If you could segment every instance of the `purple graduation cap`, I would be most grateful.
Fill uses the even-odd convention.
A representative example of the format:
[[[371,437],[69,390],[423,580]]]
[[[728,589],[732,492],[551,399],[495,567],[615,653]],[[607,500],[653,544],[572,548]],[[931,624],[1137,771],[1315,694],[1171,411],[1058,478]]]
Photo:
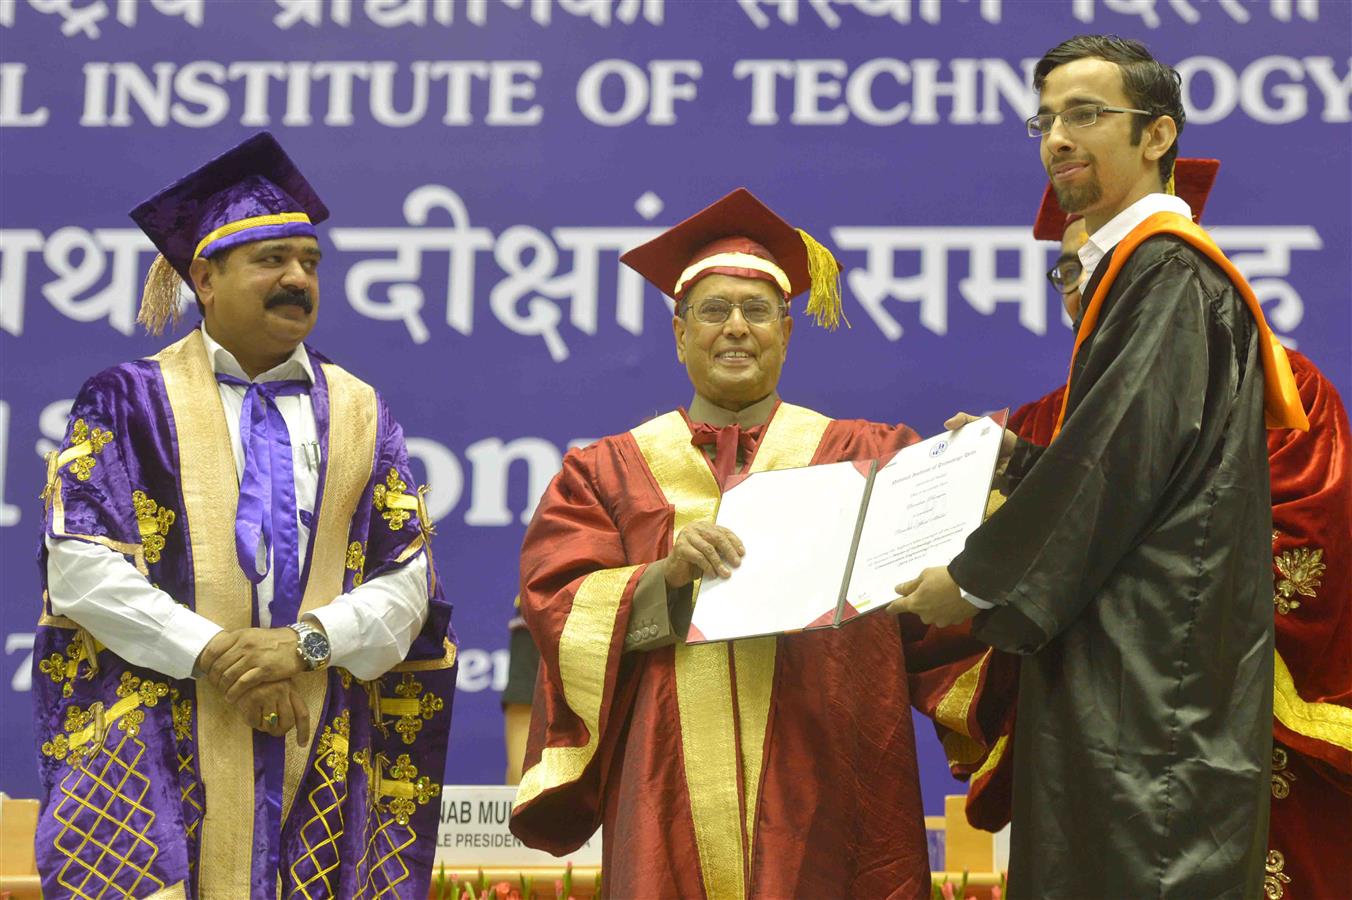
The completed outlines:
[[[152,333],[159,334],[167,322],[176,324],[179,316],[179,292],[181,284],[193,285],[188,271],[192,261],[241,244],[277,237],[317,236],[315,227],[329,217],[328,209],[274,137],[269,132],[260,132],[170,185],[134,208],[129,215],[160,251],[147,277],[138,320]]]

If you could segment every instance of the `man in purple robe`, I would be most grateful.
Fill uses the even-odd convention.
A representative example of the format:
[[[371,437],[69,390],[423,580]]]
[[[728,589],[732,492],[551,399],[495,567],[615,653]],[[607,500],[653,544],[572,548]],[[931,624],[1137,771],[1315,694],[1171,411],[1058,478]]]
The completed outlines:
[[[425,897],[428,891],[455,677],[455,640],[428,546],[431,524],[409,469],[402,431],[375,390],[303,344],[317,317],[319,248],[315,229],[329,211],[270,134],[258,134],[165,189],[131,212],[161,253],[147,279],[140,320],[155,334],[177,317],[182,283],[195,291],[203,325],[152,357],[114,366],[87,381],[75,401],[63,446],[48,458],[45,531],[40,557],[44,588],[34,677],[40,772],[45,794],[36,847],[45,897]]]

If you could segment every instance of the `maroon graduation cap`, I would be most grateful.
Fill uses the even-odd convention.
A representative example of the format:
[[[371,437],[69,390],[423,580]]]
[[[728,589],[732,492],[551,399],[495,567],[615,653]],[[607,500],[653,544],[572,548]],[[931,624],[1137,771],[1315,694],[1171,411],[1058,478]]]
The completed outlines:
[[[839,275],[842,267],[829,251],[805,232],[790,225],[745,188],[739,188],[646,243],[626,252],[620,259],[672,299],[680,301],[699,280],[714,273],[767,281],[775,285],[787,301],[810,290],[807,312],[815,316],[817,323],[833,329],[839,322],[841,310]]]

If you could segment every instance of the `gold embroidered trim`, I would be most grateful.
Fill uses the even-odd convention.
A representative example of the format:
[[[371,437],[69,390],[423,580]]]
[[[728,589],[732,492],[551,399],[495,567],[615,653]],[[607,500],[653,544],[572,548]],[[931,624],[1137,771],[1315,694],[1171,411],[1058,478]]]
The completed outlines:
[[[968,718],[984,668],[990,658],[991,651],[987,650],[978,661],[960,675],[945,693],[935,709],[934,720],[951,730],[971,739],[971,730],[968,724]]]
[[[45,756],[59,760],[70,758],[71,765],[78,767],[102,744],[109,727],[116,724],[120,730],[133,737],[137,735],[145,716],[141,706],[155,707],[160,699],[168,695],[170,687],[165,683],[143,680],[125,671],[116,692],[121,699],[105,710],[104,703],[97,701],[85,709],[75,705],[67,706],[66,719],[63,725],[64,734],[54,736],[52,740],[43,743],[40,749]]]
[[[1323,561],[1323,549],[1315,547],[1297,547],[1274,556],[1274,566],[1281,577],[1275,584],[1274,603],[1279,614],[1285,615],[1301,606],[1299,600],[1294,599],[1297,595],[1309,598],[1316,597],[1326,565]]]
[[[1007,748],[1009,740],[1008,735],[1002,735],[996,741],[985,761],[972,775],[970,782],[974,783],[980,778],[997,768],[1001,761]]]
[[[137,490],[132,493],[133,506],[142,540],[144,556],[148,563],[157,563],[165,546],[165,539],[176,519],[176,513],[171,509],[162,507],[154,500],[149,498],[145,492]]]
[[[191,557],[196,612],[228,630],[250,626],[251,588],[234,554],[234,523],[238,498],[236,469],[226,418],[200,328],[156,354],[174,422],[192,426],[176,428],[182,501],[181,520],[192,537],[187,549]],[[210,684],[197,684],[197,762],[209,816],[200,826],[199,883],[212,885],[218,897],[249,897],[255,809],[252,730],[241,726],[234,708]]]
[[[303,212],[291,212],[260,215],[228,223],[208,233],[198,244],[194,252],[194,258],[201,257],[203,253],[213,242],[251,228],[294,223],[311,223],[309,216]]]
[[[705,892],[712,897],[742,897],[747,892],[746,873],[750,870],[765,742],[773,688],[777,638],[735,642],[734,660],[729,659],[728,643],[674,646],[683,758]],[[632,433],[662,493],[675,509],[673,535],[693,521],[715,518],[719,489],[701,452],[690,444],[690,430],[679,412],[672,412],[635,428]],[[750,472],[805,465],[811,461],[830,420],[806,408],[781,403],[750,466]],[[728,726],[735,721],[742,748],[739,771],[738,742],[728,740]],[[738,704],[733,714],[731,666],[735,660]],[[739,773],[746,790],[744,796],[738,791]]]
[[[399,531],[404,527],[410,517],[418,511],[418,496],[406,494],[407,486],[395,468],[391,467],[383,484],[376,484],[373,494],[373,504],[392,531]]]
[[[405,672],[439,670],[449,668],[455,664],[457,656],[457,647],[447,638],[443,638],[444,653],[442,657],[433,659],[406,661],[395,667],[391,672]]]
[[[97,427],[90,429],[83,418],[77,418],[73,425],[70,445],[56,457],[55,468],[58,470],[69,465],[71,473],[80,481],[89,481],[92,469],[97,465],[95,457],[102,453],[107,444],[114,440],[114,434],[110,431]]]
[[[1352,708],[1324,702],[1309,702],[1300,697],[1291,674],[1280,653],[1274,650],[1275,661],[1274,674],[1274,715],[1281,724],[1295,733],[1323,741],[1345,750],[1352,750]]]
[[[379,699],[378,704],[379,717],[390,716],[396,717],[395,730],[405,744],[412,744],[423,727],[423,722],[431,720],[433,716],[444,708],[444,700],[430,691],[424,692],[421,682],[417,681],[411,672],[406,671],[395,689],[396,699]],[[378,725],[384,730],[384,721],[377,721]]]
[[[337,365],[326,363],[320,367],[328,388],[330,416],[325,442],[327,472],[314,531],[313,556],[299,612],[300,616],[324,605],[343,592],[346,558],[352,539],[352,523],[373,475],[376,449],[378,406],[375,390]],[[288,819],[300,785],[310,763],[310,747],[315,738],[313,731],[306,746],[297,747],[294,741],[287,740],[283,786],[283,817]],[[302,672],[294,682],[309,711],[313,730],[319,728],[330,679],[326,671]]]
[[[344,710],[330,725],[326,725],[318,741],[313,766],[319,781],[306,797],[310,815],[299,831],[303,851],[290,866],[290,874],[295,885],[291,896],[312,897],[332,897],[334,890],[330,876],[340,865],[338,850],[339,841],[345,833],[344,808],[348,795],[346,781],[349,765],[350,710]]]
[[[359,586],[364,579],[365,553],[365,545],[359,541],[353,541],[348,547],[345,564],[346,569],[353,572],[352,581],[353,588]]]
[[[559,675],[569,710],[584,724],[588,742],[582,746],[553,746],[544,748],[540,760],[524,773],[514,803],[514,810],[519,809],[545,791],[578,781],[595,754],[600,738],[600,713],[615,621],[622,598],[638,565],[598,571],[585,577],[577,589],[559,641]]]
[[[1287,771],[1289,760],[1287,752],[1284,748],[1274,746],[1272,753],[1272,764],[1271,791],[1274,799],[1284,799],[1289,796],[1291,782],[1298,780],[1295,773]]]
[[[92,679],[99,669],[97,655],[103,648],[88,631],[72,623],[77,631],[68,644],[64,654],[54,652],[38,662],[38,670],[49,677],[53,683],[62,685],[62,696],[67,699],[73,695],[73,683],[79,671],[79,664],[86,661],[86,671],[82,677],[86,680]]]
[[[1284,873],[1285,859],[1282,852],[1275,850],[1270,850],[1266,859],[1264,884],[1265,896],[1270,900],[1281,900],[1285,892],[1285,885],[1291,882],[1291,877]]]

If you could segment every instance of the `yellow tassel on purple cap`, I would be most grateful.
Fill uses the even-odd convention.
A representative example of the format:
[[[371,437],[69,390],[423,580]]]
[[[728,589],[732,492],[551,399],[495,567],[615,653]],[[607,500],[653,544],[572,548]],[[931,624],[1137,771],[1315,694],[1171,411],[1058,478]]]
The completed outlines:
[[[810,285],[809,297],[806,312],[814,317],[816,324],[831,330],[837,328],[843,317],[839,267],[832,253],[802,229],[796,229],[806,248]],[[844,323],[849,327],[847,318]]]
[[[183,282],[179,274],[163,255],[158,255],[150,267],[144,286],[141,303],[136,322],[144,326],[149,334],[160,335],[167,324],[176,327],[181,317],[180,292]]]
[[[1170,174],[1164,186],[1164,192],[1168,195],[1172,196],[1176,195],[1176,184],[1174,170],[1171,168]]]

